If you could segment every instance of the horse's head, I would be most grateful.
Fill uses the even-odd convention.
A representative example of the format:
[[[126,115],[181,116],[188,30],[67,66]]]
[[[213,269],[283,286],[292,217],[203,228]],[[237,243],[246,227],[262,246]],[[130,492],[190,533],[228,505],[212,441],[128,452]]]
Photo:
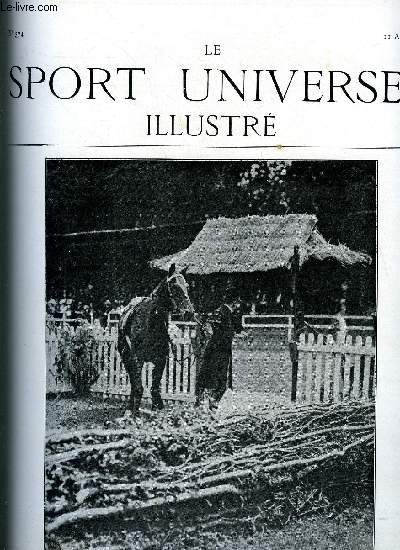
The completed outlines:
[[[188,318],[193,318],[194,313],[194,309],[189,297],[188,290],[188,285],[183,274],[176,271],[174,263],[170,268],[166,281],[166,285],[171,306],[173,312]]]

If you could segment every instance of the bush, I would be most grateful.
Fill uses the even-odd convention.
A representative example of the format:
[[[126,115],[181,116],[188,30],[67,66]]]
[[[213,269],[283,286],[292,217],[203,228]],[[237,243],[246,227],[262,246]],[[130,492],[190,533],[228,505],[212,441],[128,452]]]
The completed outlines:
[[[85,322],[75,328],[65,325],[61,331],[58,349],[58,354],[56,362],[57,374],[65,380],[71,383],[76,394],[81,395],[87,395],[92,385],[99,377],[99,373],[96,362],[92,361],[92,356],[96,341],[94,334],[93,328],[89,323]]]

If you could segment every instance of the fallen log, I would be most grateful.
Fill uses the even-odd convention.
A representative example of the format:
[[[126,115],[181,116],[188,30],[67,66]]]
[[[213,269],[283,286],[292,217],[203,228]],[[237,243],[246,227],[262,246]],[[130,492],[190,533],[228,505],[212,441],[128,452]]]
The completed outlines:
[[[45,440],[47,445],[67,442],[88,437],[109,437],[129,435],[133,435],[133,431],[126,429],[117,429],[113,430],[107,429],[85,429],[87,430],[70,431],[66,432],[59,430],[55,430],[47,432]]]
[[[294,436],[272,441],[265,444],[252,445],[244,448],[244,450],[228,455],[216,458],[211,458],[202,462],[194,463],[201,466],[203,470],[229,463],[231,464],[240,458],[250,459],[256,455],[262,454],[266,454],[270,451],[277,452],[286,450],[282,445],[290,444],[301,441],[306,441],[306,444],[315,445],[314,438],[318,438],[318,443],[321,444],[321,437],[325,435],[342,432],[361,432],[374,430],[374,425],[343,426],[319,430],[305,434]],[[193,469],[193,463],[189,463],[176,467],[171,467],[170,471],[176,475],[179,472],[183,473]],[[292,448],[297,451],[298,446]],[[309,439],[312,441],[307,441]]]
[[[211,421],[195,422],[182,429],[160,419],[159,426],[156,419],[149,425],[136,426],[134,430],[88,430],[66,434],[53,434],[48,438],[46,464],[48,476],[46,519],[52,531],[73,523],[128,515],[145,510],[203,498],[210,498],[228,486],[243,498],[242,507],[253,509],[253,499],[271,493],[274,517],[279,515],[280,498],[287,504],[281,515],[287,520],[292,512],[289,504],[291,492],[287,487],[293,487],[294,493],[304,483],[312,487],[314,472],[318,481],[326,474],[334,479],[345,479],[345,484],[369,479],[374,435],[373,404],[353,404],[343,406],[307,406],[300,413],[296,408],[275,418],[272,424],[257,421],[255,415],[230,425],[219,426]],[[338,460],[354,449],[361,448],[361,458],[365,467],[362,471],[352,470],[353,461]],[[308,492],[309,498],[304,507],[304,514],[322,504]],[[109,451],[120,449],[117,457],[111,456],[97,468],[96,461]],[[94,489],[89,498],[79,500],[79,487]],[[77,441],[77,448],[61,452],[63,442]],[[61,472],[53,472],[52,467],[57,464],[62,465]],[[140,450],[133,458],[130,450]],[[108,460],[111,468],[112,478],[108,472]],[[220,514],[225,512],[216,507]]]
[[[303,468],[307,468],[315,464],[331,459],[344,456],[349,450],[373,440],[373,434],[370,434],[342,448],[306,459],[300,459],[288,460],[266,465],[265,463],[260,462],[256,467],[241,469],[235,469],[230,472],[225,472],[214,475],[205,475],[204,471],[194,471],[191,476],[187,475],[185,481],[177,480],[161,483],[155,480],[138,483],[104,484],[97,492],[100,494],[126,493],[126,497],[131,496],[136,496],[136,491],[138,487],[145,492],[149,490],[158,491],[164,494],[169,494],[172,490],[175,494],[177,490],[195,492],[201,489],[212,489],[221,487],[220,483],[224,486],[228,483],[233,483],[242,482],[245,478],[262,480],[266,475],[277,471]],[[48,510],[60,512],[64,510],[71,510],[70,506],[59,507],[59,508],[52,507]],[[231,463],[236,464],[233,458]],[[152,499],[151,502],[156,502],[156,499]],[[175,498],[174,494],[171,498]],[[193,481],[187,481],[189,479]]]
[[[128,505],[121,505],[102,508],[81,509],[63,514],[47,525],[46,532],[51,533],[67,525],[88,521],[93,521],[105,518],[114,518],[120,516],[124,518],[135,512],[139,512],[168,505],[174,505],[198,500],[211,498],[229,494],[240,495],[240,491],[235,487],[231,485],[221,485],[217,487],[208,488],[173,496],[158,497],[144,502],[139,501]]]
[[[264,475],[270,472],[287,469],[294,467],[305,467],[337,457],[343,457],[349,450],[368,442],[374,440],[374,434],[370,434],[340,449],[305,459],[298,459],[275,463],[265,466],[260,465],[256,474]],[[223,473],[205,478],[198,482],[199,487],[206,484],[214,484],[220,482],[232,481],[246,477],[253,477],[255,473],[253,469],[246,469],[227,473]],[[193,473],[192,477],[196,477],[196,473]]]
[[[47,466],[52,466],[56,464],[60,464],[74,460],[83,456],[91,454],[92,452],[101,453],[105,452],[109,450],[119,449],[124,447],[128,447],[133,444],[132,439],[127,439],[114,442],[110,442],[106,443],[90,445],[83,446],[72,450],[59,453],[52,455],[46,455],[45,460]]]

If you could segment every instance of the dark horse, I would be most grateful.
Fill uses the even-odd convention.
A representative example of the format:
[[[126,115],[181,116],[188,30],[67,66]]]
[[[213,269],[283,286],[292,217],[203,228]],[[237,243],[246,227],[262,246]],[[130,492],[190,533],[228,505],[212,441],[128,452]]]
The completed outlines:
[[[118,349],[123,364],[129,376],[131,387],[129,408],[134,414],[138,411],[143,393],[142,378],[142,367],[145,362],[153,363],[151,395],[153,408],[162,409],[163,405],[160,393],[161,380],[169,352],[169,341],[168,326],[169,314],[175,312],[192,319],[194,310],[188,295],[186,282],[183,275],[175,271],[176,266],[172,265],[166,278],[163,279],[150,295],[137,304],[126,308],[121,317],[118,328]]]

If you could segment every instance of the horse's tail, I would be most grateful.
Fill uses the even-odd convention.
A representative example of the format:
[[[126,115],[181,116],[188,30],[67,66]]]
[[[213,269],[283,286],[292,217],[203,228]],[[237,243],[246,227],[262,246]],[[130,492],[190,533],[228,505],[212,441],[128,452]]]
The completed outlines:
[[[120,317],[118,324],[118,350],[121,356],[126,344],[126,337],[130,338],[129,337],[130,330],[132,322],[132,314],[134,309],[130,302],[123,310]]]

